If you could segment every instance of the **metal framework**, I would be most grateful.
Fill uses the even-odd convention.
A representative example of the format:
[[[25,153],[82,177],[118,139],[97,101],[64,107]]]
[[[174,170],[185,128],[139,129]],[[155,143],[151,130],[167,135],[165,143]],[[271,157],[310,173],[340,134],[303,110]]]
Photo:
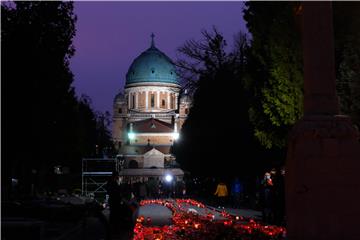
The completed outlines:
[[[115,158],[82,158],[82,195],[85,196],[95,198],[104,198],[107,192],[106,187],[107,182],[114,171],[116,171],[122,176],[126,178],[141,177],[146,177],[153,176],[157,177],[164,176],[166,172],[168,172],[175,176],[180,177],[184,176],[184,172],[173,163],[177,163],[173,160],[164,168],[154,169],[149,168],[135,169],[124,169],[125,155],[118,154]]]
[[[119,171],[120,169],[119,159],[115,158],[82,158],[82,195],[92,197],[104,196],[106,192],[105,188],[107,181],[112,174],[113,170]]]

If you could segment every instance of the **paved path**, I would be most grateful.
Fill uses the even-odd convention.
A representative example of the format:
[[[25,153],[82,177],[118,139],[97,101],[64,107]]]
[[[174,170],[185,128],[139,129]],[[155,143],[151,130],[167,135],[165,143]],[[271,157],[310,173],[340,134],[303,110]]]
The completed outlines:
[[[144,206],[140,206],[136,214],[138,216],[144,216],[146,220],[148,216],[149,217],[151,218],[151,224],[155,226],[171,225],[172,221],[172,211],[167,207],[157,204],[149,204]]]
[[[157,204],[149,204],[144,206],[140,206],[134,214],[133,218],[134,222],[138,216],[144,216],[146,220],[149,216],[151,219],[151,225],[156,226],[171,225],[172,221],[172,213],[170,209],[164,206]],[[203,215],[210,213],[214,214],[215,219],[222,219],[221,212],[220,214],[221,209],[217,209],[211,206],[206,205],[206,208],[200,208],[196,206],[188,205],[184,203],[182,206],[184,208],[188,211],[192,211],[198,214]],[[261,212],[249,209],[243,209],[225,208],[224,210],[233,215],[253,218],[256,219],[261,219]],[[130,238],[123,234],[120,236],[116,236],[111,239],[117,239],[125,240]],[[106,209],[102,212],[107,220],[109,219],[109,209]]]
[[[152,225],[162,226],[163,225],[171,225],[171,220],[172,214],[171,210],[164,206],[157,204],[148,204],[150,205],[140,206],[134,218],[135,220],[137,216],[144,216],[145,218],[150,217],[152,221]],[[220,212],[223,209],[217,209],[211,206],[207,206],[204,208],[199,207],[190,205],[183,203],[181,206],[187,211],[191,211],[197,214],[205,216],[209,213],[213,214],[215,220],[224,219]],[[261,212],[249,209],[224,208],[224,210],[229,213],[236,216],[240,216],[252,218],[257,219],[261,219]]]
[[[262,217],[262,213],[260,211],[256,211],[251,209],[243,209],[229,208],[225,208],[226,211],[230,214],[238,216],[249,217],[247,218],[261,219]]]

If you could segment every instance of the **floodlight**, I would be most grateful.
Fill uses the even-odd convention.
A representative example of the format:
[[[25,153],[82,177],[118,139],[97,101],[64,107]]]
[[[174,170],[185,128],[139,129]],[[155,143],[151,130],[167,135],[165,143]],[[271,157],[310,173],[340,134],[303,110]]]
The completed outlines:
[[[167,182],[171,182],[173,180],[173,176],[169,174],[168,173],[165,177],[165,179]]]
[[[135,139],[135,133],[131,132],[128,133],[128,138],[131,140]]]
[[[180,136],[181,135],[177,132],[174,132],[173,134],[173,138],[174,140],[178,140]]]

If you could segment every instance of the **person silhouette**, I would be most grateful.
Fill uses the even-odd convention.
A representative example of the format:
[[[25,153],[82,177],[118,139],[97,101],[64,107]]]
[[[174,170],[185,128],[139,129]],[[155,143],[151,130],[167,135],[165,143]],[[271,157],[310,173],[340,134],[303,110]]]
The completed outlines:
[[[226,198],[228,197],[228,192],[226,184],[224,182],[220,182],[217,186],[216,192],[213,194],[218,197],[218,204],[220,208],[221,206],[223,209],[226,202]]]
[[[109,219],[110,227],[111,232],[116,232],[119,228],[118,226],[120,222],[121,210],[122,193],[121,190],[121,179],[118,172],[117,171],[113,171],[112,175],[108,181],[106,186],[107,192],[109,196],[108,203],[109,203],[110,213]]]

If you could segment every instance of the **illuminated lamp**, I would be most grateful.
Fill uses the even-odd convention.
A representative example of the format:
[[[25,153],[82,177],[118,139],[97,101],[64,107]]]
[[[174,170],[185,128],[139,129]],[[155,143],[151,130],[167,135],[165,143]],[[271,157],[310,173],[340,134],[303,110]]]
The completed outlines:
[[[181,135],[177,132],[174,132],[173,134],[173,138],[174,140],[178,140],[180,136]]]
[[[169,174],[168,173],[165,177],[165,181],[170,183],[173,179],[173,176]]]
[[[134,140],[135,138],[135,133],[133,131],[133,123],[130,123],[130,128],[128,133],[128,137],[130,140]]]
[[[131,132],[128,133],[128,137],[130,140],[134,140],[135,138],[135,133]]]
[[[180,134],[179,134],[177,129],[177,125],[178,124],[174,123],[174,127],[173,138],[174,140],[178,140],[180,136]]]

